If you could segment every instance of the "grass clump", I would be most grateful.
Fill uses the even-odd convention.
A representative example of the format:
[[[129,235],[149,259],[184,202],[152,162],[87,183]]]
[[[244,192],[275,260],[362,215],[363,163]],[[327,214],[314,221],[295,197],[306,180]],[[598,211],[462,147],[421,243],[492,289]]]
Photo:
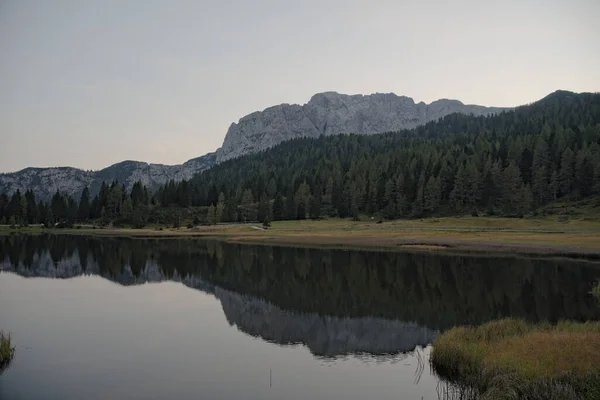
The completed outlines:
[[[596,299],[599,303],[600,305],[600,281],[599,281],[596,286],[593,287],[591,293]]]
[[[11,345],[11,339],[10,335],[5,335],[4,332],[0,331],[0,373],[5,369],[6,369],[13,358],[15,353],[15,347]]]
[[[516,319],[505,319],[474,327],[459,327],[451,329],[439,337],[434,344],[431,356],[431,364],[436,373],[450,382],[460,387],[469,389],[478,395],[471,398],[497,399],[537,399],[558,398],[563,399],[600,398],[600,322],[563,322],[553,325],[547,323],[532,324]]]

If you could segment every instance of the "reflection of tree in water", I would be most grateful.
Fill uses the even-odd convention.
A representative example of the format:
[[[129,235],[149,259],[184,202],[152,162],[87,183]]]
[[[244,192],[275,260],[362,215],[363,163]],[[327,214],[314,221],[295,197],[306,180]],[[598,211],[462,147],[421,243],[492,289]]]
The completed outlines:
[[[164,278],[181,277],[196,277],[228,290],[266,300],[283,310],[341,317],[377,317],[415,322],[431,329],[443,329],[457,324],[476,323],[507,316],[521,317],[531,320],[586,319],[599,318],[599,312],[590,293],[590,283],[600,279],[600,268],[594,264],[578,261],[501,257],[468,257],[444,254],[372,252],[241,245],[188,239],[154,240],[48,235],[44,236],[13,236],[0,238],[0,259],[35,273],[36,261],[41,259],[42,249],[46,249],[55,265],[69,259],[78,266],[69,270],[97,273],[114,281],[127,272],[138,278],[150,263],[158,265]]]

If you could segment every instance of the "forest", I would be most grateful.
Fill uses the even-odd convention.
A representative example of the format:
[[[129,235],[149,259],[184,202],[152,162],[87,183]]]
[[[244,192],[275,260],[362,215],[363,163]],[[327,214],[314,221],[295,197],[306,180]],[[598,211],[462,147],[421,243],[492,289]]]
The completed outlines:
[[[390,219],[453,215],[493,215],[520,217],[533,213],[544,205],[559,200],[577,200],[600,193],[600,94],[558,91],[535,103],[493,116],[483,117],[455,114],[412,130],[372,135],[345,134],[292,140],[265,151],[227,161],[197,175],[189,181],[170,182],[151,193],[138,181],[129,193],[120,182],[104,183],[98,194],[92,198],[86,188],[78,201],[57,192],[49,203],[37,202],[32,191],[0,195],[0,223],[18,224],[95,221],[141,227],[148,223],[168,223],[178,227],[184,220],[193,225],[205,223],[281,220],[332,217],[359,219],[364,216]]]

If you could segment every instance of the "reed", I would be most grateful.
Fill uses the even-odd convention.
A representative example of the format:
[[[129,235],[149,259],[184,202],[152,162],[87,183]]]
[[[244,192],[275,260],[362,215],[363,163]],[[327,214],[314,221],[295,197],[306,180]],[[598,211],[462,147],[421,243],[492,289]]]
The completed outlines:
[[[0,373],[5,369],[6,369],[13,358],[15,353],[15,348],[12,344],[10,335],[5,335],[4,332],[0,331]]]

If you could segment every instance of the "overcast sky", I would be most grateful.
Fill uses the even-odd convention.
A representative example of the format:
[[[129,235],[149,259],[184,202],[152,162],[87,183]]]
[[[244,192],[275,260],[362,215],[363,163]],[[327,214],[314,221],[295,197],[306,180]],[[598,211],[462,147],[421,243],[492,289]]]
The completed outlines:
[[[72,166],[95,170],[126,159],[160,163],[177,164],[219,148],[229,125],[248,113],[281,103],[305,103],[316,92],[334,90],[345,94],[391,92],[427,102],[442,98],[455,98],[467,103],[498,106],[513,106],[534,101],[555,90],[600,91],[600,0],[541,1],[508,0],[503,2],[444,0],[436,1],[330,0],[217,1],[77,0],[0,0],[0,172],[14,171],[29,166]]]

